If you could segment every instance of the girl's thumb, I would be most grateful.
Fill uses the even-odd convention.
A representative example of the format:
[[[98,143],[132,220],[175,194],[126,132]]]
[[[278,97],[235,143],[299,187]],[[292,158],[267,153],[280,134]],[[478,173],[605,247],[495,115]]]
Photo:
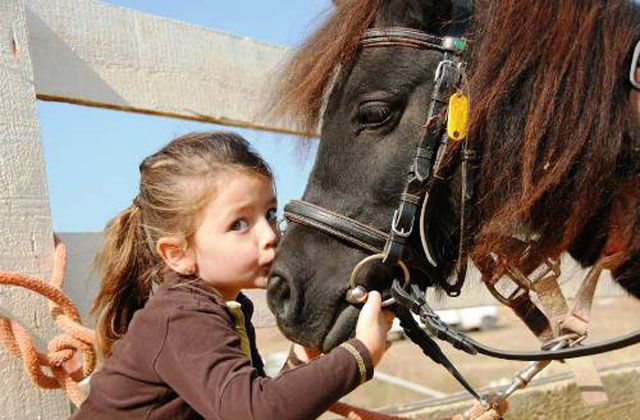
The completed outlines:
[[[368,293],[368,297],[362,309],[363,315],[368,319],[374,320],[378,318],[381,307],[381,294],[377,291],[372,291]]]

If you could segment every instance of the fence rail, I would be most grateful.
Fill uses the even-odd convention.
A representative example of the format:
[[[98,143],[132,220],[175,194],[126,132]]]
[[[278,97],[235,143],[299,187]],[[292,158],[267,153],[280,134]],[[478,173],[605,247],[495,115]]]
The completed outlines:
[[[166,116],[283,133],[304,134],[289,121],[266,115],[269,99],[268,87],[280,65],[287,58],[288,48],[150,15],[95,1],[83,0],[28,0],[27,5],[27,20],[30,46],[35,78],[35,89],[39,99],[75,103],[90,106]]]

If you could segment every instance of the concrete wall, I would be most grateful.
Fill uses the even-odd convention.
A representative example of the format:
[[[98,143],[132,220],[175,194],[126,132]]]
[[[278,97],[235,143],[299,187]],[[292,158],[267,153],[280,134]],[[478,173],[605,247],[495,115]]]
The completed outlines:
[[[97,272],[93,271],[93,259],[101,244],[102,233],[57,233],[67,249],[67,264],[65,278],[64,290],[76,304],[81,315],[84,324],[93,328],[96,322],[89,313],[92,302],[98,291],[100,280]],[[264,291],[245,291],[255,304],[255,309],[253,318],[254,324],[258,327],[275,326],[275,320],[268,308],[266,302],[266,295]]]

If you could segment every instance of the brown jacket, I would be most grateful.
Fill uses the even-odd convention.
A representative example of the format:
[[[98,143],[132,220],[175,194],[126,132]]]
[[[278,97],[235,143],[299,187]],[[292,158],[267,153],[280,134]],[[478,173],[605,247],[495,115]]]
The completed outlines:
[[[373,368],[370,356],[365,346],[355,338],[307,364],[285,371],[273,379],[265,376],[262,362],[255,346],[255,335],[250,319],[253,308],[244,294],[238,297],[244,318],[231,309],[213,290],[202,283],[180,284],[177,276],[167,276],[165,282],[143,308],[135,314],[126,335],[114,346],[112,355],[101,370],[92,376],[90,395],[73,418],[80,419],[134,418],[155,419],[310,419],[318,416],[334,402],[372,376]]]

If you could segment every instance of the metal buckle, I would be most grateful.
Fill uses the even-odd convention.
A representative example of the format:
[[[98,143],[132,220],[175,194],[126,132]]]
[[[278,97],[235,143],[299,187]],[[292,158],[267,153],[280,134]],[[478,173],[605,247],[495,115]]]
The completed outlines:
[[[461,37],[446,36],[442,38],[442,44],[444,48],[458,54],[462,53],[466,49],[467,43],[466,39]]]
[[[561,275],[560,260],[552,258],[547,258],[544,263],[547,267],[540,269],[540,267],[533,272],[531,276],[535,275],[535,278],[529,278],[530,288],[536,293],[541,296],[542,291],[537,287],[537,283],[544,281],[552,281],[557,284],[558,280]],[[562,293],[560,290],[560,294],[562,297]]]
[[[509,262],[498,257],[494,257],[497,258],[496,267],[491,274],[491,276],[483,275],[482,281],[494,297],[503,304],[511,307],[511,304],[524,294],[528,293],[529,289],[528,279],[518,276],[514,276],[509,270]],[[516,286],[511,292],[504,292],[498,289],[496,286],[503,278],[510,282]]]
[[[277,231],[278,231],[280,235],[283,235],[286,231],[288,227],[289,223],[289,221],[285,218],[281,218],[276,224]]]
[[[393,214],[391,227],[391,231],[396,235],[403,238],[408,238],[413,230],[413,226],[415,221],[415,216],[413,216],[408,230],[405,231],[404,228],[398,228],[399,218],[399,209],[396,209]]]
[[[560,264],[560,260],[548,258],[544,263],[544,268],[538,268],[532,273],[533,278],[526,276],[517,268],[511,265],[507,260],[500,259],[495,263],[499,266],[494,272],[491,277],[485,275],[482,279],[493,296],[502,303],[509,306],[524,293],[529,293],[529,291],[535,288],[535,284],[540,281],[552,277],[557,279],[561,275]],[[509,293],[504,293],[495,286],[505,278],[517,286]]]
[[[445,65],[449,65],[450,67],[455,69],[456,68],[454,62],[451,60],[445,59],[441,61],[440,61],[436,69],[435,73],[434,82],[437,82],[442,79],[445,73],[445,70],[443,70]]]
[[[563,348],[576,346],[586,339],[587,335],[585,334],[581,335],[577,333],[572,332],[565,334],[553,338],[542,344],[541,349],[543,350],[550,351],[557,350]]]

